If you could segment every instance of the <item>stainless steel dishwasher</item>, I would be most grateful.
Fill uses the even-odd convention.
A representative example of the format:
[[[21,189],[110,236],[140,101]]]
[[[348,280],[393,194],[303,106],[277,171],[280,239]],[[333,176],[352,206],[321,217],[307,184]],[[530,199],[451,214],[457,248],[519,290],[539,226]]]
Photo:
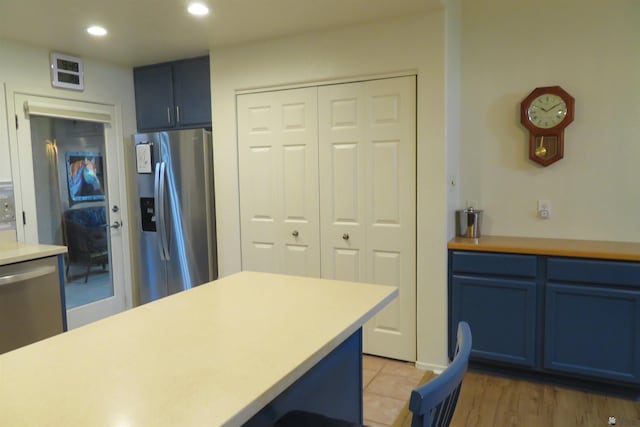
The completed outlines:
[[[63,332],[63,309],[57,256],[50,257],[0,266],[0,354],[54,335]]]

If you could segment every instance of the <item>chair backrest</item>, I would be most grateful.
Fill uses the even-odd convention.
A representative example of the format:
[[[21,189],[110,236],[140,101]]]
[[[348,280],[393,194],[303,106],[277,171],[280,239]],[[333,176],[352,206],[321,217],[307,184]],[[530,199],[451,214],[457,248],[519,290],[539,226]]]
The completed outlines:
[[[467,370],[472,344],[472,338],[469,325],[465,322],[459,322],[457,332],[457,342],[456,351],[452,363],[439,375],[425,384],[412,391],[410,399],[409,408],[412,413],[412,427],[444,427],[449,426],[457,403],[463,378]]]

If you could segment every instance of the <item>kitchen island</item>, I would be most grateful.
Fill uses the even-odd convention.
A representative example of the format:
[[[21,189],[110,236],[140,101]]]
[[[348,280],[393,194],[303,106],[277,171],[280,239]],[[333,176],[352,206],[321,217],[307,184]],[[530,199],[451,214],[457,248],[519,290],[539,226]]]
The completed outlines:
[[[168,297],[0,356],[0,426],[212,426],[267,425],[284,412],[302,405],[304,409],[313,409],[314,401],[327,400],[321,408],[340,407],[346,389],[352,400],[351,417],[361,418],[361,326],[399,293],[395,287],[258,273],[242,272]],[[312,396],[301,401],[294,396]]]

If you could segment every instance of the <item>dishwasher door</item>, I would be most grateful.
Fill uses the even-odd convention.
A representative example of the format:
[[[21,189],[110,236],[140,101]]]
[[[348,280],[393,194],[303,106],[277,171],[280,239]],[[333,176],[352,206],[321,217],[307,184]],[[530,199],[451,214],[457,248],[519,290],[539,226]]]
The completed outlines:
[[[0,354],[54,335],[63,332],[63,322],[59,275],[57,258],[56,256],[0,266]]]

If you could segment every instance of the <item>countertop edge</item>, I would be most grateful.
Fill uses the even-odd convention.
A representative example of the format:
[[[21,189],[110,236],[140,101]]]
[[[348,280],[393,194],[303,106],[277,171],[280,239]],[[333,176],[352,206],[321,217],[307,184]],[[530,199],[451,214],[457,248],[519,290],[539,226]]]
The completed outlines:
[[[15,242],[8,243],[0,243],[0,266],[37,259],[63,254],[67,252],[67,247],[63,246],[34,244]]]
[[[513,236],[487,236],[476,239],[457,237],[448,242],[447,248],[451,250],[459,250],[524,254],[557,256],[630,261],[640,261],[640,243],[630,242],[600,241],[545,238],[518,237]]]

